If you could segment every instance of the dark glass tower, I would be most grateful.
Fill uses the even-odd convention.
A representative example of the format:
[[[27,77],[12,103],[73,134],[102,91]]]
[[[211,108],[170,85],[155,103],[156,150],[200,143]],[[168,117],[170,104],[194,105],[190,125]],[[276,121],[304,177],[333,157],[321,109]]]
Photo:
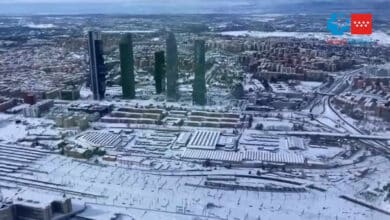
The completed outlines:
[[[107,74],[106,67],[104,62],[103,53],[103,41],[101,40],[96,40],[95,43],[96,53],[97,69],[98,89],[98,94],[99,94],[98,98],[99,100],[104,99],[106,88],[106,72]]]
[[[121,82],[122,88],[123,98],[127,99],[131,99],[135,98],[135,85],[134,68],[133,49],[132,36],[131,34],[127,34],[122,37],[122,38],[119,45],[120,50],[121,76]]]
[[[93,92],[93,97],[95,100],[99,100],[103,99],[105,95],[106,85],[106,68],[104,63],[103,52],[103,42],[100,38],[99,33],[91,31],[89,31],[88,34],[89,58],[90,56],[90,74],[89,78],[91,91]]]
[[[164,51],[157,51],[159,52],[155,52],[155,66],[154,75],[156,91],[157,94],[161,94],[160,93],[165,91],[165,56]]]
[[[178,98],[178,82],[177,84],[178,76],[178,54],[177,45],[175,37],[173,33],[169,33],[166,44],[167,48],[166,47],[167,59],[166,75],[167,77],[167,100],[170,101],[176,101]]]
[[[205,69],[205,41],[203,40],[196,40],[195,43],[195,76],[193,84],[193,100],[194,104],[201,105],[205,105],[207,101],[206,94],[206,90]]]

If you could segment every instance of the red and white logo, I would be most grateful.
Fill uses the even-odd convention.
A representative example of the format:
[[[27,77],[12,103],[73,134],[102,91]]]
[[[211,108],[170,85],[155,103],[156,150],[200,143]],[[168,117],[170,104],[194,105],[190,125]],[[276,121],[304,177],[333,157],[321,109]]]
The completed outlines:
[[[368,35],[372,34],[372,14],[351,14],[351,34],[364,35]]]

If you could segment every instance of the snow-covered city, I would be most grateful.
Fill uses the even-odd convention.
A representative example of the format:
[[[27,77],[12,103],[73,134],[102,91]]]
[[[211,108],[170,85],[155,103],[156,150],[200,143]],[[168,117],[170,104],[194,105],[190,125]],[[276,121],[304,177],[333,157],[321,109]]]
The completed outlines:
[[[169,220],[174,219],[279,220],[331,220],[386,220],[390,217],[390,17],[380,9],[390,5],[380,0],[365,4],[366,10],[344,3],[343,10],[371,18],[372,34],[362,34],[352,27],[350,33],[335,35],[330,22],[333,2],[325,6],[307,1],[276,1],[274,5],[284,5],[277,10],[269,5],[242,0],[221,6],[222,1],[213,0],[201,7],[200,0],[191,0],[189,5],[182,3],[150,3],[158,11],[149,12],[125,13],[118,9],[115,0],[111,4],[113,12],[80,5],[80,13],[74,9],[78,3],[64,1],[65,7],[62,15],[59,5],[38,0],[42,10],[53,6],[53,13],[40,12],[35,3],[21,0],[16,6],[11,3],[0,3],[10,7],[10,12],[0,16],[0,220]],[[22,4],[33,5],[23,15]],[[291,7],[291,13],[286,13],[284,7]],[[356,24],[347,18],[344,22]]]

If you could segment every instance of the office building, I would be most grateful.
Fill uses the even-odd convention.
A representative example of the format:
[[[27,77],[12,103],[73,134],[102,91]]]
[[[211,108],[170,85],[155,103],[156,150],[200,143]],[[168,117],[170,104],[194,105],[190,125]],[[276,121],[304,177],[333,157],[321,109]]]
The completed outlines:
[[[135,86],[134,65],[132,36],[131,34],[127,34],[122,37],[122,38],[119,45],[120,49],[121,82],[122,88],[123,98],[127,99],[131,99],[135,98]]]
[[[159,94],[162,92],[165,92],[166,83],[165,82],[165,56],[164,51],[157,51],[159,52],[155,52],[155,64],[154,75],[155,83],[156,93]]]
[[[167,75],[167,100],[170,101],[176,101],[178,98],[178,82],[177,84],[178,76],[178,54],[177,45],[175,37],[173,33],[169,33],[167,40],[167,51],[166,49],[167,57],[167,67],[166,71]]]
[[[106,70],[104,62],[103,53],[103,42],[100,38],[100,34],[97,32],[89,31],[88,34],[89,58],[90,56],[90,74],[89,78],[91,91],[93,92],[93,96],[94,100],[99,100],[103,99],[105,95],[106,85],[105,83],[106,79]]]
[[[195,76],[193,84],[193,100],[194,104],[201,105],[205,105],[207,101],[206,94],[206,90],[205,69],[205,41],[203,40],[196,40],[195,43]]]

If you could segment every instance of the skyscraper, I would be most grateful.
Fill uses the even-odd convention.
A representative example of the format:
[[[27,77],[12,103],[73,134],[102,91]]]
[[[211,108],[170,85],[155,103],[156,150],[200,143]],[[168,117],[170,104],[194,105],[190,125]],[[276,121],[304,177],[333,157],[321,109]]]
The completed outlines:
[[[178,82],[177,84],[178,76],[178,56],[177,45],[175,37],[173,33],[169,33],[166,44],[167,48],[166,47],[167,59],[167,66],[166,70],[167,82],[167,100],[170,101],[176,101],[178,98]]]
[[[132,36],[131,34],[127,34],[122,37],[122,38],[119,45],[120,50],[121,76],[121,82],[122,88],[123,98],[127,99],[131,99],[135,98],[135,85],[134,68],[133,49]]]
[[[89,78],[91,90],[93,93],[93,97],[95,100],[99,100],[103,99],[105,95],[106,85],[106,68],[104,63],[103,52],[103,42],[100,38],[100,34],[97,32],[89,31],[88,34],[89,58],[90,56],[90,74]]]
[[[157,94],[161,94],[160,93],[165,91],[165,56],[164,51],[157,51],[159,52],[155,52],[155,66],[154,75],[156,91]]]
[[[205,41],[203,40],[196,40],[195,43],[195,76],[193,84],[193,100],[194,104],[201,105],[205,105],[207,101],[206,94],[206,90],[205,69]]]

